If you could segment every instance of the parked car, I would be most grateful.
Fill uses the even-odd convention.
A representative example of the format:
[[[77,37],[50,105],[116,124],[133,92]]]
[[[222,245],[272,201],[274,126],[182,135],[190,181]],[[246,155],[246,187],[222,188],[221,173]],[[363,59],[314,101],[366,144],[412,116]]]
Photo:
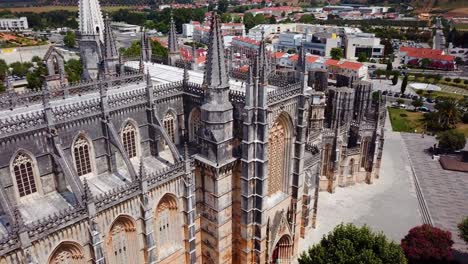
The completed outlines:
[[[386,90],[382,92],[382,95],[387,95],[388,91]]]
[[[434,103],[434,100],[430,98],[428,98],[427,97],[426,102],[430,103]]]
[[[392,96],[396,97],[400,97],[400,94],[398,93],[396,93]]]
[[[429,109],[427,107],[423,106],[421,107],[419,107],[418,110],[422,112],[429,112]]]
[[[415,95],[413,95],[411,99],[414,100],[418,100],[419,98],[419,96]]]
[[[390,92],[386,95],[389,96],[393,96],[393,94],[394,93]]]
[[[404,104],[400,104],[399,107],[403,109],[406,109],[407,106]]]

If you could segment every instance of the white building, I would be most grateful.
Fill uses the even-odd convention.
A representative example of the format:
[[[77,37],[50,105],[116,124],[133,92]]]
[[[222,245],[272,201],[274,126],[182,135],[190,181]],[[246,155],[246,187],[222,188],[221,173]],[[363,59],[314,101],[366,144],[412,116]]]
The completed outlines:
[[[284,32],[279,35],[279,40],[276,44],[276,49],[278,50],[282,50],[286,51],[289,49],[297,49],[302,43],[303,34],[295,32]]]
[[[26,30],[30,27],[28,27],[28,22],[26,17],[21,17],[19,18],[4,18],[0,19],[0,30],[8,30],[8,31],[12,30],[19,31]]]
[[[114,30],[120,33],[129,33],[129,34],[133,33],[137,33],[141,31],[141,27],[137,25],[128,24],[123,22],[112,22],[111,26],[113,30]]]
[[[354,60],[358,58],[361,53],[365,53],[368,58],[378,58],[383,56],[384,52],[384,45],[380,45],[380,38],[375,37],[375,34],[367,33],[355,33],[353,34],[346,34],[344,38],[345,54],[346,59]]]
[[[198,27],[200,26],[200,22],[196,21],[190,21],[190,23],[186,23],[182,25],[183,35],[184,38],[192,38],[194,34],[194,28],[198,26]]]

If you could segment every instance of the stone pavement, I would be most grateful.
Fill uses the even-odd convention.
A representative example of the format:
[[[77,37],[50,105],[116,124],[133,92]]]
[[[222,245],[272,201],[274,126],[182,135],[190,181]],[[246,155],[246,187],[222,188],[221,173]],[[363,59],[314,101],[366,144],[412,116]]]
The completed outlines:
[[[402,153],[404,143],[400,133],[391,131],[390,123],[387,116],[383,157],[380,178],[371,185],[359,184],[345,188],[337,188],[335,193],[320,192],[318,206],[317,229],[311,229],[305,239],[300,240],[299,247],[301,252],[316,243],[337,225],[341,223],[353,223],[357,225],[367,225],[376,231],[383,231],[391,239],[398,243],[412,227],[422,224],[421,216],[414,186],[410,164],[406,154]]]
[[[450,231],[453,239],[455,243],[454,248],[464,253],[468,254],[467,245],[459,238],[458,233],[457,224],[461,222],[462,218],[468,216],[468,173],[451,171],[444,170],[438,161],[432,160],[431,155],[423,151],[436,143],[436,138],[429,136],[422,138],[420,134],[401,133],[407,148],[410,152],[409,156],[423,193],[434,226]]]

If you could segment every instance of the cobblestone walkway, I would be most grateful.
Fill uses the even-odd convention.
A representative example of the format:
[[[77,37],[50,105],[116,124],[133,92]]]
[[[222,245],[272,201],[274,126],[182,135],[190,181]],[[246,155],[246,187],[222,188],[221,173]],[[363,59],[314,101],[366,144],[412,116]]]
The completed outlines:
[[[426,136],[423,139],[419,134],[401,133],[409,153],[409,156],[418,180],[434,225],[443,229],[448,230],[452,233],[452,237],[455,242],[454,248],[466,253],[468,253],[467,246],[458,236],[457,224],[461,221],[463,217],[468,216],[468,173],[443,170],[438,161],[434,161],[429,154],[423,151],[433,145],[436,141],[434,137]]]

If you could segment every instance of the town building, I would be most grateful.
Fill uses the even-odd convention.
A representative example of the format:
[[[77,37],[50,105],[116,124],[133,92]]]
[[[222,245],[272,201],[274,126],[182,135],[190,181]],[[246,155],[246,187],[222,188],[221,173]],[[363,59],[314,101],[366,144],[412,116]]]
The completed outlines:
[[[445,70],[453,70],[455,67],[455,57],[451,55],[447,55],[443,50],[424,48],[417,48],[411,47],[401,46],[399,50],[399,56],[401,59],[401,63],[417,67],[421,66],[422,61],[426,59],[428,63],[425,67],[429,68]]]
[[[301,48],[294,74],[287,77],[277,74],[271,67],[263,39],[243,79],[236,79],[229,75],[219,15],[212,15],[206,70],[202,72],[153,62],[148,47],[149,39],[143,31],[140,60],[127,60],[118,54],[108,18],[102,20],[102,27],[89,19],[101,16],[97,0],[85,0],[93,10],[80,9],[81,25],[94,25],[81,34],[80,44],[85,46],[81,56],[94,55],[98,61],[97,78],[74,84],[46,86],[41,90],[18,94],[12,91],[0,95],[0,213],[0,263],[54,264],[59,263],[83,264],[88,263],[289,263],[298,257],[298,242],[314,229],[316,223],[317,201],[320,190],[332,192],[337,188],[360,183],[371,184],[378,179],[383,143],[383,123],[385,119],[385,102],[372,95],[372,84],[345,74],[338,76],[335,86],[328,85],[326,69],[306,70],[306,53]],[[52,66],[49,75],[62,75],[62,61],[53,59],[56,55],[51,51]],[[88,60],[84,67],[93,66]]]
[[[344,39],[345,55],[346,59],[356,60],[362,52],[365,54],[367,58],[379,58],[383,57],[384,53],[384,46],[380,42],[380,38],[376,37],[374,33],[355,33],[353,34],[345,34]]]
[[[267,7],[259,9],[251,9],[246,11],[246,13],[252,13],[254,16],[258,14],[275,16],[276,17],[281,17],[286,16],[294,12],[298,12],[302,10],[303,9],[299,7],[287,6],[280,6],[278,7]]]
[[[0,30],[5,31],[21,31],[29,29],[28,24],[27,18],[25,17],[21,17],[19,18],[0,18]]]
[[[127,33],[128,34],[137,33],[141,31],[141,27],[138,25],[134,25],[121,22],[113,22],[111,25],[112,29],[116,31],[117,32],[125,34]]]

